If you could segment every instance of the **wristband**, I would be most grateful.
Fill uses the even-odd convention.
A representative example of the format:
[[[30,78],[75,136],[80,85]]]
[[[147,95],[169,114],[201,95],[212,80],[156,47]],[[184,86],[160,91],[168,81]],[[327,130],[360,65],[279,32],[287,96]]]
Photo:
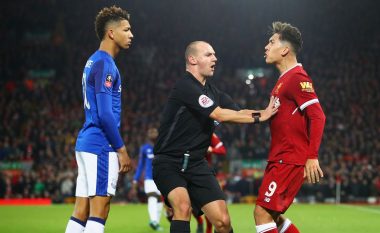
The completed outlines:
[[[260,122],[259,116],[255,116],[253,117],[254,119],[254,124],[256,124]]]
[[[260,122],[260,119],[259,118],[261,117],[261,113],[252,113],[252,118],[254,118],[254,124],[256,124]]]

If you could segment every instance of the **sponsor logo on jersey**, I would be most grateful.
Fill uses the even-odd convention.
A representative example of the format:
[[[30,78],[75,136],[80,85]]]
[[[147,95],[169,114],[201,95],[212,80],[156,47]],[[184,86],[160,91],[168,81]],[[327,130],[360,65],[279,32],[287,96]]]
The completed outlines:
[[[279,98],[276,98],[274,105],[275,108],[277,108],[281,105],[280,102]]]
[[[104,87],[110,88],[112,85],[112,80],[113,82],[112,77],[111,75],[107,75],[105,81],[104,85],[106,86]]]
[[[86,63],[85,67],[88,68],[90,68],[92,66],[93,62],[92,60],[88,60]]]
[[[301,90],[305,92],[314,92],[314,90],[311,82],[300,82]]]
[[[208,97],[205,95],[201,95],[198,100],[201,107],[206,108],[207,108],[213,105],[214,104],[213,100],[212,100]]]

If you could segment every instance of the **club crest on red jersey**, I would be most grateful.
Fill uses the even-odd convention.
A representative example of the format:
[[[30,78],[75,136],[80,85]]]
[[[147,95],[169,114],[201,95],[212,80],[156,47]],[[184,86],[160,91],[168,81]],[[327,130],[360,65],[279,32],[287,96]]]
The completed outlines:
[[[104,85],[106,86],[104,87],[110,88],[112,85],[112,80],[113,82],[112,77],[111,75],[107,75],[105,81]]]
[[[283,83],[282,82],[278,84],[274,92],[275,96],[276,95],[278,94],[281,87],[282,87]]]

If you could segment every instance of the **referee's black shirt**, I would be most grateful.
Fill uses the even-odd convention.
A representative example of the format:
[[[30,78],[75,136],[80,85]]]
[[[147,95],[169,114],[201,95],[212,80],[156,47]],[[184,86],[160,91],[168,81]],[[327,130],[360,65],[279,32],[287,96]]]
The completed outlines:
[[[228,95],[218,90],[217,88],[207,81],[204,87],[192,74],[186,72],[185,76],[181,79],[177,81],[170,94],[162,116],[161,123],[159,130],[159,134],[154,149],[155,156],[164,155],[183,158],[184,153],[189,152],[192,159],[200,159],[204,157],[211,142],[211,136],[217,123],[209,116],[213,110],[217,107],[239,110],[237,106]]]

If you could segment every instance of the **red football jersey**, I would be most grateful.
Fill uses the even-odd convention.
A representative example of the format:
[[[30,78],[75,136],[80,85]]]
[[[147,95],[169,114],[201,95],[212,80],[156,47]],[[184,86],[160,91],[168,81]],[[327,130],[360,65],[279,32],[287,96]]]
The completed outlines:
[[[311,152],[309,148],[309,142],[308,121],[305,114],[305,108],[313,104],[319,104],[319,101],[313,87],[312,81],[308,75],[304,70],[301,64],[297,64],[296,66],[283,73],[279,78],[271,94],[279,99],[276,105],[280,104],[279,110],[275,116],[273,116],[270,122],[271,136],[271,144],[268,161],[276,162],[299,165],[304,165],[308,157],[310,157]]]
[[[206,154],[206,159],[210,165],[212,163],[212,159],[211,155],[213,154],[222,155],[222,156],[226,155],[226,149],[223,143],[215,133],[213,133],[212,136],[211,141],[211,145],[209,146],[213,149],[212,150],[211,152]]]

